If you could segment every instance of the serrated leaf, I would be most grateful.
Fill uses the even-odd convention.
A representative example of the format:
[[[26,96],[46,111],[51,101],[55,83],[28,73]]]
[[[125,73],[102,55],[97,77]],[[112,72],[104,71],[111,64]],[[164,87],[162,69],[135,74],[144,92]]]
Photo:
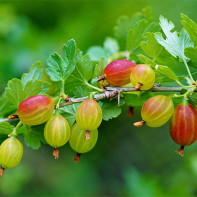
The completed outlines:
[[[21,81],[21,80],[15,78],[11,80],[8,83],[8,87],[5,88],[5,91],[7,99],[13,104],[17,106],[18,106],[23,99],[24,98],[23,91],[23,87]]]
[[[64,73],[66,69],[66,64],[65,62],[58,53],[53,53],[55,54],[50,55],[49,60],[47,62],[48,68],[46,70],[47,74],[49,75],[51,80],[54,81],[59,81],[63,80],[64,76]]]
[[[25,99],[32,96],[37,95],[42,92],[43,92],[44,88],[45,88],[45,91],[47,91],[46,87],[43,86],[43,85],[42,81],[36,80],[33,81],[33,80],[27,82],[24,88],[23,87],[21,81],[21,80],[15,78],[15,79],[10,80],[8,83],[8,87],[6,87],[5,91],[7,99],[13,104],[17,106]]]
[[[63,46],[62,51],[62,57],[57,53],[51,54],[47,62],[48,67],[46,70],[47,74],[49,75],[52,81],[61,81],[66,79],[72,72],[75,68],[76,64],[80,57],[82,53],[77,49],[75,41],[72,39],[68,41],[66,45]]]
[[[26,128],[24,135],[24,139],[25,143],[28,147],[30,147],[35,150],[38,150],[40,148],[41,144],[41,142],[46,143],[43,135],[44,128],[44,124],[42,124],[42,125],[30,127],[29,126],[25,126]]]
[[[117,100],[111,100],[110,102],[108,101],[99,101],[99,104],[101,107],[103,115],[103,120],[107,121],[114,118],[118,117],[121,113],[122,112],[121,107],[118,106]]]
[[[160,65],[157,65],[157,66],[156,70],[169,78],[175,81],[179,80],[178,79],[178,78],[175,74],[169,67]]]
[[[189,59],[184,54],[184,49],[188,47],[193,47],[194,45],[194,44],[189,37],[185,29],[182,29],[179,36],[178,35],[176,31],[172,32],[175,27],[173,23],[170,20],[168,23],[168,20],[162,16],[160,16],[160,25],[164,33],[165,33],[166,39],[164,39],[161,33],[155,33],[155,37],[159,44],[161,44],[171,55],[175,57],[179,57],[182,61],[188,61]]]
[[[81,87],[84,89],[84,93],[87,89],[89,93],[91,90],[91,89],[87,84],[88,81],[92,78],[93,74],[93,68],[94,68],[93,64],[90,59],[89,55],[85,55],[79,60],[75,68],[75,69],[71,75],[66,79],[65,84],[65,93],[69,95],[70,96],[79,96],[79,95],[75,93],[78,93],[74,91],[75,87]],[[85,94],[84,96],[86,96]]]
[[[26,82],[33,80],[31,81],[38,80],[42,80],[42,78],[44,74],[44,68],[41,62],[39,61],[35,63],[30,67],[30,69],[29,73],[24,73],[21,78],[21,80],[23,87],[28,83]]]
[[[108,63],[103,56],[96,65],[95,64],[94,71],[93,78],[100,76],[104,74],[104,70]]]
[[[160,28],[158,28],[158,24],[154,22],[150,23],[150,24],[145,20],[141,20],[141,21],[135,24],[134,28],[129,30],[127,38],[127,49],[128,51],[132,51],[139,47],[141,42],[143,39],[146,33],[150,31],[156,31]]]
[[[107,37],[104,42],[104,48],[108,51],[110,51],[108,52],[112,54],[111,55],[119,51],[119,46],[117,40],[114,39],[110,37]]]
[[[154,33],[147,32],[145,37],[146,37],[147,40],[145,42],[141,43],[141,47],[145,53],[145,54],[154,59],[156,59],[159,55],[161,52],[163,48],[160,44],[158,44],[157,40],[155,38]]]
[[[62,50],[62,54],[63,58],[65,61],[67,65],[64,75],[64,80],[72,73],[75,68],[76,63],[77,63],[80,58],[82,54],[82,52],[78,49],[77,48],[75,40],[72,39],[70,40],[63,46]]]
[[[14,127],[15,126],[10,125],[10,123],[8,122],[0,122],[0,135],[8,135],[13,131]]]
[[[63,107],[59,109],[60,114],[67,120],[70,126],[70,128],[71,128],[75,121],[76,117],[76,111],[79,105],[78,103],[76,104],[75,104]]]
[[[181,13],[181,18],[184,20],[181,20],[181,23],[186,30],[192,40],[194,41],[195,45],[197,45],[197,24],[186,15],[182,14]]]

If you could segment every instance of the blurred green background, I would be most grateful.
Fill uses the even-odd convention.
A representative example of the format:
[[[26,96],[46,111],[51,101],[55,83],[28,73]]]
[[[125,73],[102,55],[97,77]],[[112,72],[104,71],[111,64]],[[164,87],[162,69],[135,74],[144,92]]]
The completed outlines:
[[[168,131],[168,124],[160,128],[153,129],[145,126],[136,129],[131,125],[135,121],[140,120],[140,109],[135,109],[135,116],[130,118],[127,115],[127,107],[124,107],[122,115],[118,118],[107,122],[103,122],[99,129],[99,139],[95,148],[89,153],[82,155],[80,163],[76,164],[73,161],[75,154],[67,145],[61,149],[60,157],[59,161],[55,161],[52,157],[52,150],[49,146],[43,145],[39,151],[34,151],[29,148],[25,147],[24,157],[21,164],[14,168],[6,171],[5,175],[0,181],[0,196],[135,196],[133,197],[172,196],[197,196],[197,144],[187,147],[185,153],[185,157],[181,158],[173,152],[179,147],[170,139]],[[102,45],[106,36],[114,36],[113,28],[118,18],[123,15],[131,16],[136,12],[147,6],[151,6],[155,20],[157,21],[160,13],[175,23],[177,28],[181,29],[180,20],[180,13],[184,13],[197,22],[196,8],[197,4],[196,0],[112,0],[100,0],[36,1],[28,1],[23,0],[19,1],[6,1],[0,1],[0,92],[3,92],[8,80],[16,77],[20,77],[22,73],[26,72],[33,62],[40,60],[45,63],[50,54],[55,51],[60,51],[62,46],[68,39],[73,38],[77,41],[78,46],[82,51],[86,52],[89,47],[93,45]]]

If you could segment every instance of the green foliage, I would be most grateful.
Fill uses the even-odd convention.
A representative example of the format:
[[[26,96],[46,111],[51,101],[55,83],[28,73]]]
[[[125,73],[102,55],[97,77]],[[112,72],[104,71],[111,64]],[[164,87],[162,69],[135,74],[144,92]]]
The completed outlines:
[[[69,40],[62,48],[62,54],[55,52],[50,55],[47,61],[47,68],[39,61],[33,64],[30,68],[29,72],[22,75],[21,80],[15,78],[9,81],[4,93],[0,99],[0,117],[4,118],[12,114],[16,113],[17,106],[25,99],[32,96],[40,94],[47,94],[49,88],[56,89],[56,101],[62,96],[64,100],[67,96],[73,99],[101,93],[103,90],[97,81],[98,77],[104,75],[104,70],[108,63],[113,60],[126,58],[139,64],[145,63],[156,69],[156,83],[171,85],[176,86],[181,84],[179,80],[186,82],[192,85],[192,80],[186,77],[186,73],[179,73],[179,69],[175,69],[176,65],[181,66],[186,62],[190,61],[189,65],[195,67],[197,62],[196,55],[197,50],[194,46],[196,43],[196,23],[182,13],[182,24],[184,28],[179,32],[176,31],[173,23],[162,16],[161,15],[159,24],[153,20],[152,13],[150,8],[145,8],[142,13],[138,13],[131,18],[125,17],[121,17],[118,21],[114,29],[116,38],[108,37],[104,40],[103,46],[93,46],[88,49],[87,54],[83,54],[78,48],[74,39]],[[122,106],[125,105],[136,107],[141,107],[147,99],[159,93],[154,93],[149,91],[139,92],[121,93],[120,106],[118,106],[117,97],[106,100],[99,101],[103,114],[103,120],[108,121],[119,116],[122,111]],[[25,144],[35,150],[39,149],[42,143],[45,143],[43,132],[44,124],[37,126],[28,126],[24,125],[17,130],[18,135],[23,135]],[[59,109],[60,114],[66,118],[71,128],[75,121],[76,111],[79,104],[76,103],[71,105],[66,106]],[[13,131],[14,127],[8,123],[0,123],[0,133],[5,137]],[[191,92],[187,95],[190,101],[197,106],[196,93]],[[179,102],[183,97],[174,97],[174,102]],[[45,75],[51,79],[46,82],[44,78]],[[182,95],[184,95],[188,92],[183,92]],[[161,26],[162,33],[159,26]]]
[[[76,42],[72,39],[68,41],[66,45],[63,46],[62,51],[62,57],[57,53],[51,54],[47,63],[48,65],[47,72],[50,77],[52,81],[61,81],[67,79],[70,74],[72,73],[75,68],[76,64],[79,59],[81,55],[81,53],[79,49],[77,49]]]
[[[182,61],[186,61],[190,60],[184,55],[184,49],[188,47],[193,47],[194,45],[186,31],[183,28],[182,31],[181,30],[179,37],[176,31],[172,32],[172,31],[175,27],[173,23],[162,16],[160,16],[160,25],[162,29],[166,36],[166,39],[164,39],[161,33],[155,33],[155,37],[160,45],[162,45],[171,55],[175,57],[179,57]]]

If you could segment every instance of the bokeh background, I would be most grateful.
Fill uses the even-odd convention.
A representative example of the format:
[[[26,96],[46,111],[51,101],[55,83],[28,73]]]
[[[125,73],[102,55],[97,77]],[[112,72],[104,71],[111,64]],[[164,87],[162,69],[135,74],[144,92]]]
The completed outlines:
[[[140,109],[135,109],[135,116],[130,118],[127,115],[128,108],[124,106],[122,115],[118,118],[107,122],[103,122],[99,129],[99,138],[96,147],[89,153],[82,156],[79,164],[75,164],[73,161],[75,154],[67,145],[61,149],[60,161],[56,161],[52,158],[50,146],[43,145],[39,151],[35,151],[25,146],[24,157],[21,164],[14,168],[6,171],[5,175],[0,181],[0,196],[122,196],[146,197],[159,196],[180,197],[197,196],[197,143],[186,149],[184,159],[173,153],[178,147],[170,138],[167,124],[160,128],[153,129],[145,126],[136,129],[132,127],[132,123],[140,119]],[[51,53],[55,51],[61,51],[61,47],[68,39],[73,38],[77,41],[78,46],[82,51],[86,52],[91,45],[102,45],[106,36],[114,36],[113,29],[118,18],[123,15],[131,17],[136,12],[147,6],[152,7],[154,19],[158,21],[160,13],[175,23],[178,30],[181,28],[180,21],[180,13],[185,13],[195,21],[197,21],[196,11],[197,5],[197,0],[101,0],[35,1],[37,0],[28,1],[22,0],[18,1],[0,0],[0,94],[3,92],[8,80],[16,77],[20,77],[22,73],[26,72],[33,62],[40,60],[44,63]]]

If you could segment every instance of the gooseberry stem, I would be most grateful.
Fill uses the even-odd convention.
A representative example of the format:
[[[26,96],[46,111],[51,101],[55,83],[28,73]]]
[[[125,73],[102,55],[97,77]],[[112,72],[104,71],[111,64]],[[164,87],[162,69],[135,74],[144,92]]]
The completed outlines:
[[[16,133],[17,130],[23,123],[20,121],[16,126],[13,131],[9,136],[8,134],[9,137],[13,136],[17,136],[17,131]]]
[[[85,84],[91,88],[96,90],[100,92],[102,92],[104,91],[100,88],[94,86],[90,84],[86,81]]]
[[[188,65],[186,61],[184,59],[183,63],[184,62],[186,68],[190,78],[192,81],[192,82],[196,83],[195,82],[193,78]]]

